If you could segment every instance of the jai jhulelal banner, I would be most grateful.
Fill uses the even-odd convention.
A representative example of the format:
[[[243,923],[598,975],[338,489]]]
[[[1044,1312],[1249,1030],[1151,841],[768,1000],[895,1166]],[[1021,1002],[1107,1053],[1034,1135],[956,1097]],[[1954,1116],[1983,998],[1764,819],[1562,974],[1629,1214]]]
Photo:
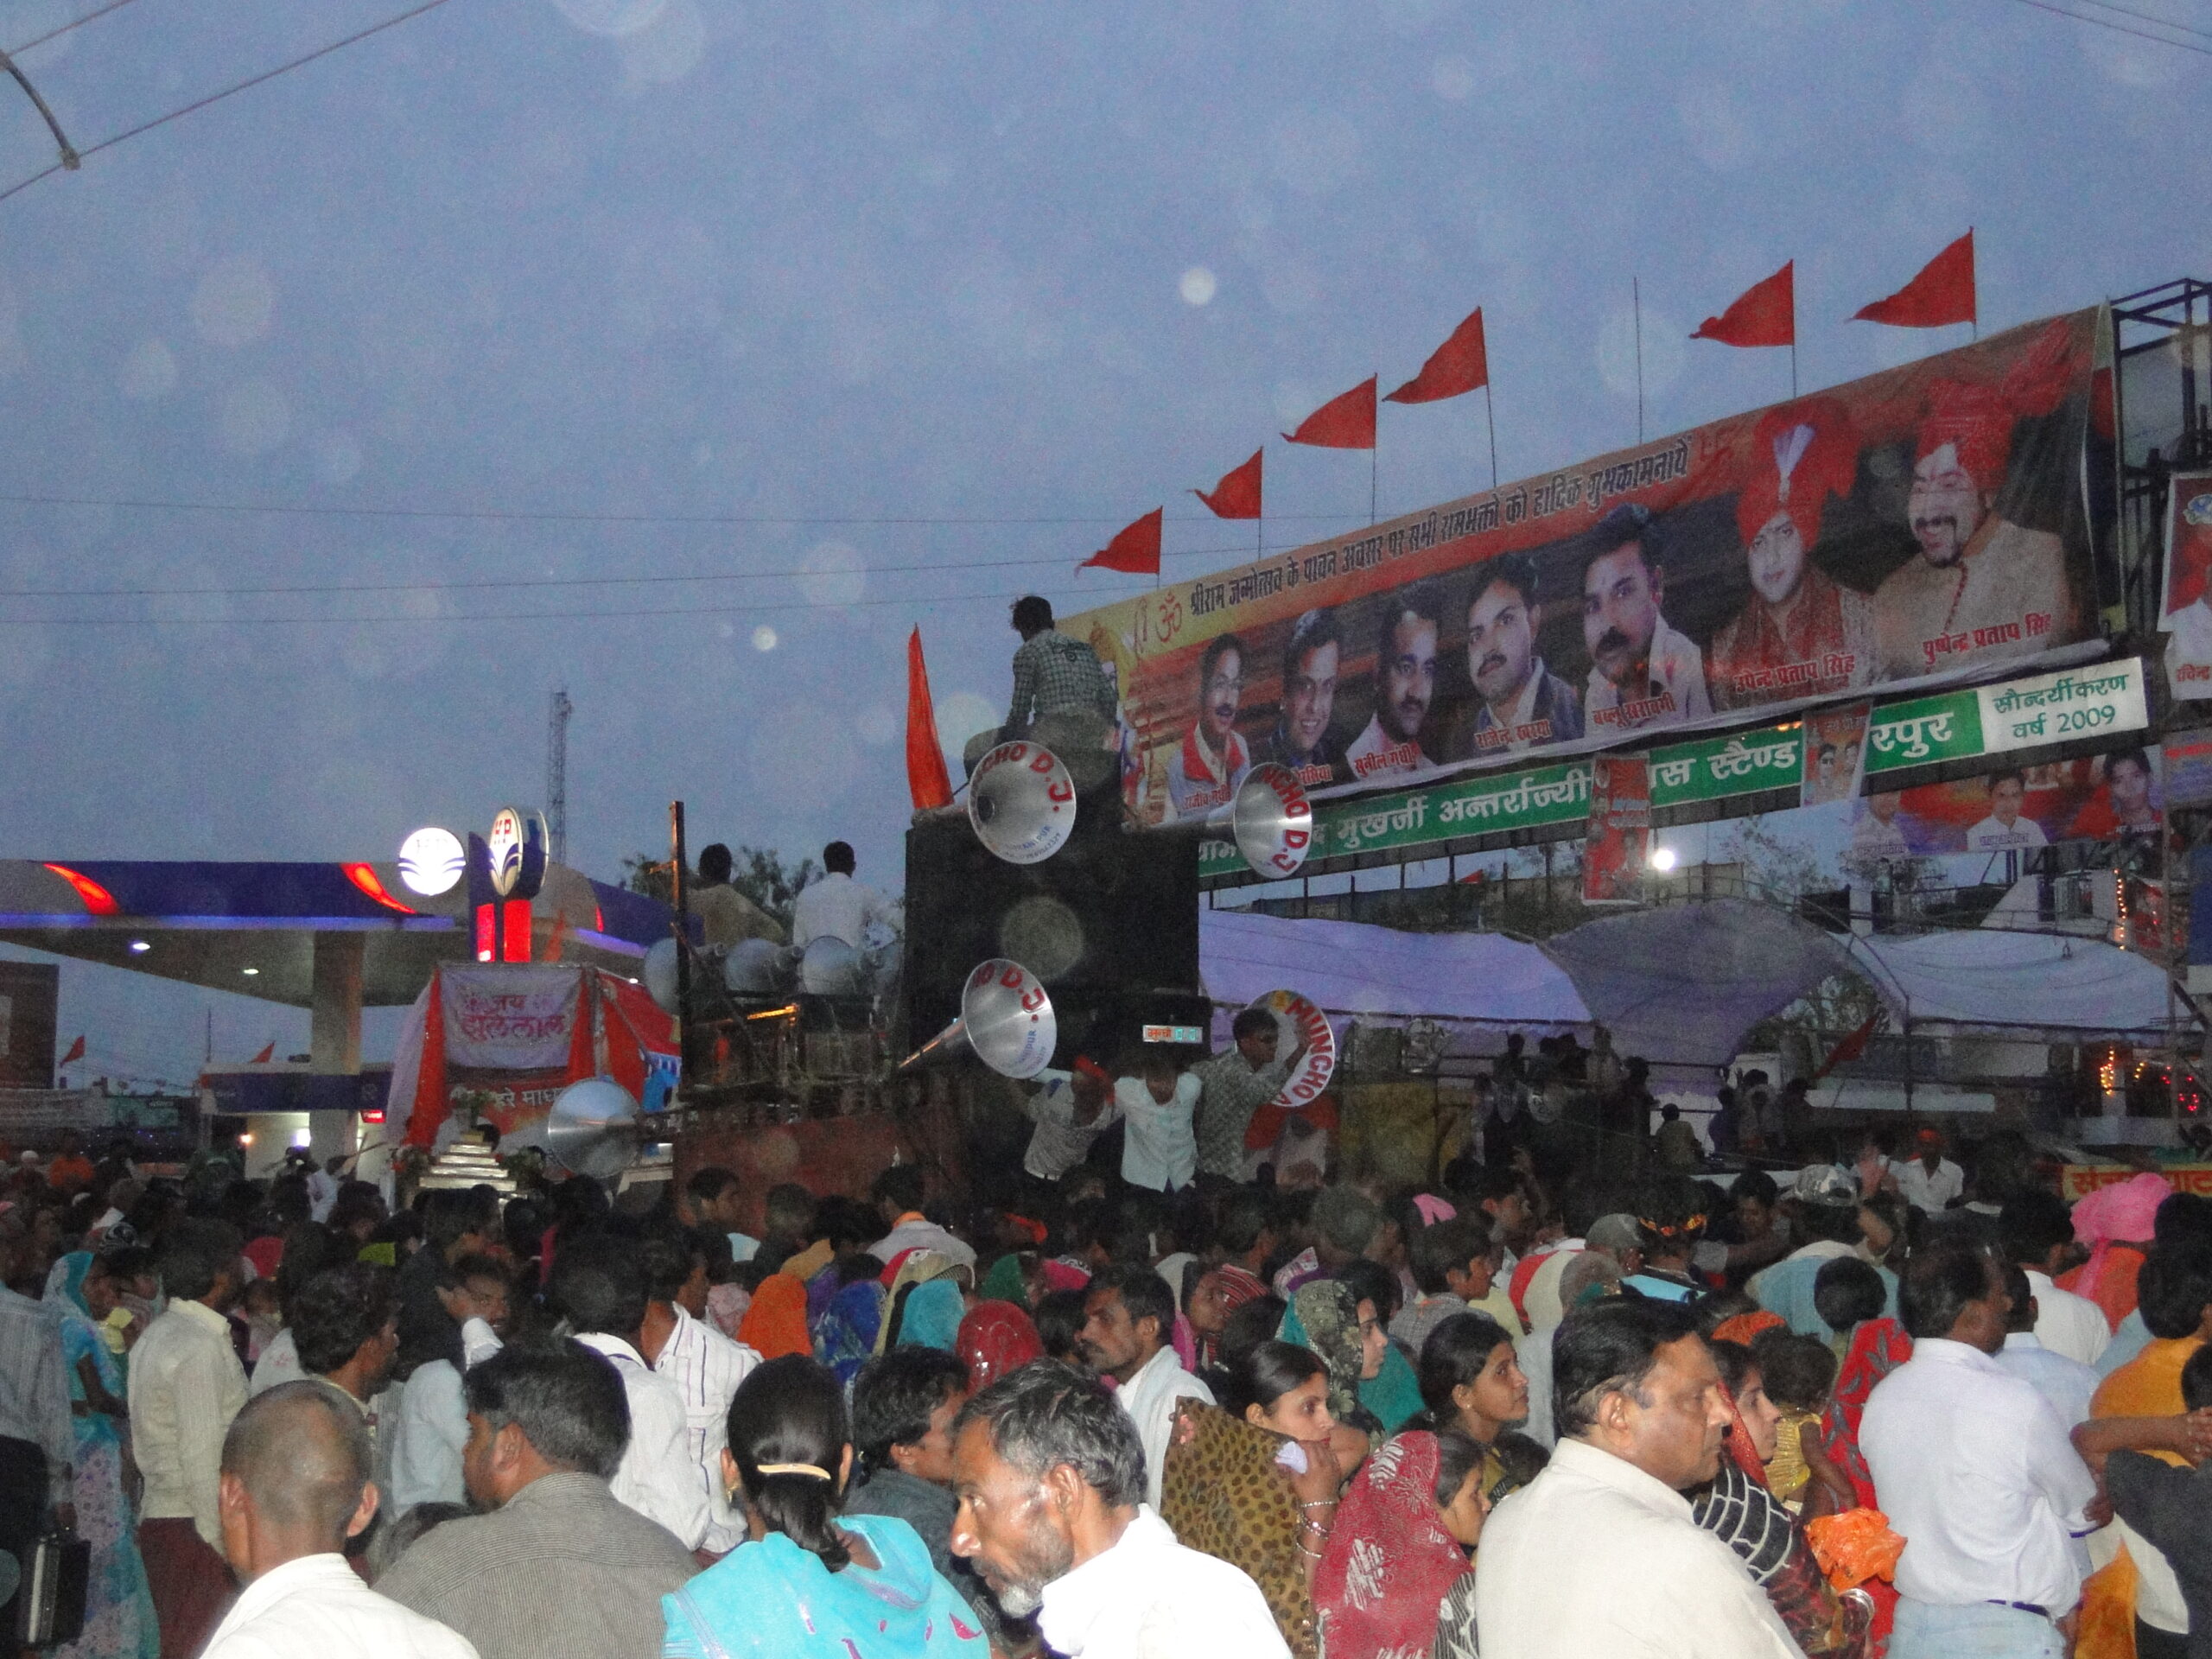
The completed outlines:
[[[1523,766],[1680,731],[1983,679],[2076,661],[2093,652],[2098,609],[2083,478],[2109,471],[2110,378],[2094,373],[2110,329],[2107,314],[2088,310],[2036,323],[1833,389],[1192,581],[1178,582],[1063,620],[1062,629],[1096,648],[1118,688],[1124,793],[1140,821],[1155,823],[1211,810],[1260,761],[1288,765],[1310,791],[1398,784],[1458,771]]]

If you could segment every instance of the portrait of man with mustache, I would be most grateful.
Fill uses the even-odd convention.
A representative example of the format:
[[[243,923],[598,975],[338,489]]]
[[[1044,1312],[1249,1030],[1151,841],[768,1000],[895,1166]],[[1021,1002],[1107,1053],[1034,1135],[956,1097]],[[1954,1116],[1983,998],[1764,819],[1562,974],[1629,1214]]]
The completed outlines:
[[[1224,634],[1211,641],[1199,658],[1198,718],[1167,770],[1168,791],[1177,817],[1203,815],[1228,804],[1252,765],[1247,745],[1235,728],[1240,710],[1246,652],[1243,642],[1236,634]]]
[[[1477,699],[1465,758],[1520,753],[1536,747],[1580,739],[1584,734],[1583,711],[1573,687],[1550,671],[1535,645],[1542,615],[1535,564],[1526,554],[1510,553],[1489,561],[1478,572],[1467,610],[1467,670]]]
[[[1374,682],[1374,715],[1346,751],[1346,762],[1355,778],[1361,779],[1422,772],[1434,764],[1421,745],[1434,696],[1436,656],[1443,612],[1442,594],[1432,582],[1421,582],[1385,596],[1379,620]]]
[[[1609,511],[1586,539],[1582,589],[1584,638],[1591,659],[1586,704],[1589,726],[1602,731],[1666,726],[1710,717],[1712,711],[1700,651],[1694,642],[1668,624],[1663,616],[1664,575],[1655,550],[1654,517],[1647,507],[1631,502]]]

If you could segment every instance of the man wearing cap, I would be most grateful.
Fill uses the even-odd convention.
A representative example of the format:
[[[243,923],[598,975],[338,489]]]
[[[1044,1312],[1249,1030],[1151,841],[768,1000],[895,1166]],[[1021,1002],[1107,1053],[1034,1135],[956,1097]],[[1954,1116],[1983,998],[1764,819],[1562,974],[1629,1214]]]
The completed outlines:
[[[1854,1255],[1860,1236],[1859,1183],[1852,1172],[1839,1166],[1820,1165],[1801,1170],[1790,1191],[1798,1235],[1806,1241],[1784,1259],[1752,1277],[1745,1287],[1764,1309],[1783,1319],[1794,1332],[1830,1341],[1835,1334],[1818,1314],[1814,1294],[1820,1269],[1828,1261]],[[1895,1317],[1898,1284],[1895,1274],[1878,1266],[1885,1290],[1885,1314]]]
[[[1915,1209],[1937,1213],[1955,1204],[1963,1192],[1964,1179],[1961,1166],[1942,1156],[1943,1138],[1940,1130],[1929,1126],[1917,1131],[1915,1158],[1897,1161],[1893,1166],[1900,1195]]]

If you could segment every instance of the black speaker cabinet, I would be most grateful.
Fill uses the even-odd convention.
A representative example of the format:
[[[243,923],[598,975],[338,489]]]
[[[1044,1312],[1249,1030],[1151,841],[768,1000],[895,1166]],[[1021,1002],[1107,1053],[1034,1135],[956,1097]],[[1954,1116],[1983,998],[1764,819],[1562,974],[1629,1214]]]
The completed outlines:
[[[1205,1025],[1206,1006],[1199,988],[1198,839],[1187,834],[1150,835],[1122,831],[1115,812],[1085,812],[1069,842],[1039,865],[1017,866],[995,858],[978,842],[964,816],[918,823],[907,835],[904,984],[911,1039],[918,1046],[957,1017],[964,980],[978,962],[1010,957],[1041,978],[1052,997],[1059,1034],[1054,1065],[1066,1067],[1078,1052],[1106,1061],[1141,1041],[1146,1024]]]

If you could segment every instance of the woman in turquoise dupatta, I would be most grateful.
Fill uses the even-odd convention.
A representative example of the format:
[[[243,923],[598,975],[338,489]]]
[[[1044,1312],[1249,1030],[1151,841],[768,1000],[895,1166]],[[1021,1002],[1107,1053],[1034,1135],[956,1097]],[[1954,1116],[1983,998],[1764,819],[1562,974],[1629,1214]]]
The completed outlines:
[[[935,1570],[927,1548],[908,1523],[893,1516],[841,1514],[854,1452],[843,1389],[826,1366],[796,1354],[765,1363],[745,1377],[731,1403],[722,1476],[744,1494],[750,1539],[664,1599],[664,1659],[988,1659],[988,1642],[958,1592]]]
[[[145,1570],[135,1541],[136,1519],[124,1491],[125,1380],[122,1363],[109,1351],[97,1325],[116,1305],[115,1287],[104,1265],[90,1252],[77,1251],[59,1257],[50,1271],[43,1298],[60,1324],[72,1402],[74,1439],[73,1488],[77,1535],[91,1544],[86,1623],[79,1640],[52,1650],[58,1659],[157,1659],[158,1631]]]
[[[1339,1421],[1358,1423],[1368,1418],[1387,1439],[1424,1408],[1416,1373],[1395,1344],[1370,1343],[1365,1333],[1374,1324],[1377,1310],[1344,1282],[1319,1279],[1301,1287],[1291,1301],[1279,1328],[1280,1339],[1309,1349],[1329,1371],[1331,1409]]]

